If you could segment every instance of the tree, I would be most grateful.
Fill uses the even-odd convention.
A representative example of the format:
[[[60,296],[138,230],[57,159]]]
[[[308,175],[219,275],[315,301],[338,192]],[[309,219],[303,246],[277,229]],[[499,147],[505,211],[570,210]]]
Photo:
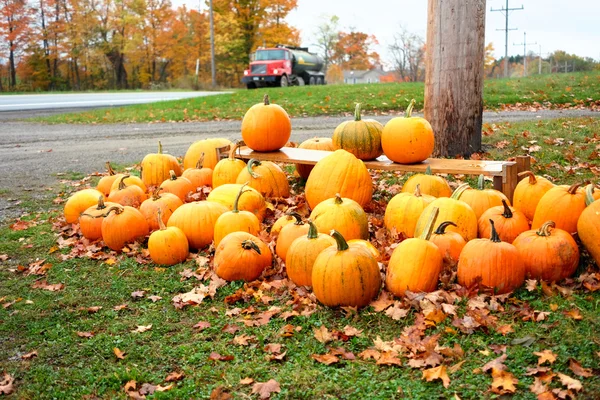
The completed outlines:
[[[287,24],[284,19],[290,12],[297,7],[297,0],[271,0],[265,2],[265,19],[259,24],[258,35],[267,46],[274,46],[278,44],[297,46],[300,44],[300,35],[297,29]]]
[[[326,74],[334,56],[335,47],[339,39],[339,31],[338,27],[339,17],[334,15],[329,17],[317,27],[316,35],[317,39],[317,43],[315,45],[319,50],[319,54],[325,63],[323,69]]]
[[[27,42],[31,33],[30,23],[33,10],[28,5],[26,0],[0,0],[0,35],[3,50],[8,51],[10,78],[9,86],[13,90],[16,86],[16,62],[15,58],[24,51],[24,46]]]
[[[421,81],[425,79],[425,46],[424,41],[419,35],[408,32],[405,28],[401,27],[400,31],[394,35],[394,41],[389,47],[393,60],[395,70],[404,81]]]
[[[371,50],[372,46],[378,44],[376,37],[362,32],[351,31],[350,33],[340,32],[338,41],[335,46],[334,55],[334,59],[337,64],[341,65],[343,69],[360,70],[367,70],[373,68],[380,63],[380,57],[378,53]]]

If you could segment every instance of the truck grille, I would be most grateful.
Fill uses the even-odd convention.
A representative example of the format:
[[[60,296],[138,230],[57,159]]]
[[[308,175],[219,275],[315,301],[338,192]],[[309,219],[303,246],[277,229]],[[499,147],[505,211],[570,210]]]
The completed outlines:
[[[254,74],[266,74],[267,72],[267,65],[265,64],[255,64],[251,66],[251,73]]]

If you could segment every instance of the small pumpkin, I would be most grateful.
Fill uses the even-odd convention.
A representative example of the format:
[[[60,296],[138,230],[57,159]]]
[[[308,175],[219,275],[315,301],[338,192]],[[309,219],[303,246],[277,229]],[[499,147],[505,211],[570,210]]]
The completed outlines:
[[[126,244],[148,235],[149,231],[148,225],[143,215],[134,207],[117,205],[109,208],[106,213],[101,226],[102,238],[107,247],[115,251],[121,251]]]
[[[463,201],[471,206],[478,220],[485,211],[492,207],[498,206],[502,206],[502,201],[504,200],[510,204],[508,198],[500,191],[493,189],[485,189],[485,180],[484,175],[480,174],[478,179],[478,183],[476,189],[470,187],[463,191],[458,197],[458,199]]]
[[[66,222],[70,224],[76,223],[79,219],[82,212],[93,206],[97,205],[99,197],[104,197],[103,193],[95,189],[83,189],[72,194],[67,200],[64,207],[64,214]]]
[[[187,195],[191,192],[195,192],[196,189],[190,180],[184,177],[177,177],[173,171],[170,171],[170,178],[162,182],[160,186],[165,193],[170,193],[174,194],[181,199],[182,202],[185,202]]]
[[[265,216],[267,207],[264,197],[255,189],[248,187],[248,191],[243,198],[239,200],[238,207],[240,211],[243,210],[253,212],[261,222]],[[242,186],[241,184],[224,184],[212,190],[207,197],[207,200],[216,202],[226,206],[229,210],[233,210],[233,204]]]
[[[512,204],[514,208],[524,213],[530,222],[533,220],[537,206],[542,196],[549,190],[555,186],[552,182],[545,178],[540,176],[536,176],[530,171],[525,171],[518,174],[519,177],[523,177],[516,186],[514,191]]]
[[[432,174],[431,167],[428,165],[424,174],[416,174],[411,176],[404,184],[401,191],[403,193],[414,193],[418,184],[420,187],[421,194],[433,196],[437,198],[440,197],[450,197],[452,194],[452,190],[444,177],[434,175]]]
[[[122,178],[123,174],[117,174],[112,167],[108,161],[106,163],[106,167],[108,175],[102,177],[99,181],[97,185],[96,189],[104,194],[106,198],[110,193],[112,185],[116,179]]]
[[[431,126],[428,121],[423,118],[411,116],[415,102],[414,98],[407,107],[405,117],[399,117],[393,118],[385,124],[381,137],[382,148],[385,155],[392,161],[402,164],[412,164],[424,161],[432,155],[434,147],[434,134]]]
[[[189,254],[189,245],[186,237],[182,230],[174,226],[166,227],[163,221],[160,207],[157,212],[157,216],[156,220],[159,228],[150,235],[148,243],[148,248],[150,256],[154,263],[169,266],[184,262]]]
[[[584,246],[593,258],[598,266],[600,266],[600,201],[593,199],[593,186],[588,186],[586,189],[586,207],[581,214],[577,223],[577,230],[579,238]]]
[[[81,214],[79,220],[81,233],[86,238],[91,241],[102,238],[101,226],[105,214],[108,208],[118,205],[117,203],[104,203],[104,196],[99,196],[97,205],[88,208]]]
[[[197,201],[182,205],[174,211],[168,221],[167,226],[175,226],[181,229],[187,237],[190,248],[195,249],[201,249],[210,244],[214,238],[214,227],[216,222],[220,215],[228,211],[227,207],[215,202],[209,201]]]
[[[181,176],[181,168],[176,158],[172,155],[163,153],[163,149],[161,141],[158,141],[158,151],[154,154],[149,154],[144,157],[141,163],[141,178],[146,186],[155,186],[159,185],[169,177],[170,170],[173,170],[177,176]]]
[[[501,240],[505,242],[511,243],[522,233],[529,230],[529,223],[526,216],[520,211],[510,207],[504,199],[502,201],[503,205],[490,208],[483,213],[478,222],[478,235],[481,239],[490,237],[491,231],[490,219],[494,220],[494,225]]]
[[[241,171],[237,178],[236,183],[241,184],[249,181],[249,186],[259,191],[264,196],[268,198],[272,197],[277,198],[286,198],[290,196],[290,187],[286,176],[282,169],[275,163],[268,161],[260,161],[252,158],[248,163],[247,168]]]
[[[216,248],[214,260],[214,266],[216,274],[221,278],[230,281],[242,280],[247,281],[252,281],[260,277],[263,271],[272,264],[272,255],[270,250],[267,245],[258,238],[246,232],[233,232],[224,237]]]
[[[221,160],[216,164],[213,170],[212,187],[215,188],[225,184],[235,184],[239,173],[246,167],[246,163],[243,160],[235,158],[235,153],[238,148],[239,150],[240,142],[238,142],[231,147],[228,157]]]
[[[336,229],[346,240],[357,239],[369,239],[368,221],[368,217],[360,205],[354,200],[347,198],[342,198],[338,192],[334,198],[325,200],[318,204],[310,214],[310,218],[321,233],[326,233]]]
[[[135,208],[139,208],[142,203],[147,199],[147,196],[142,190],[139,186],[133,184],[131,185],[126,185],[125,182],[129,175],[124,175],[119,181],[117,189],[112,190],[107,200],[110,202],[118,203],[124,206],[130,206]]]
[[[278,218],[272,226],[270,230],[270,234],[272,235],[279,234],[282,228],[288,224],[293,223],[295,222],[295,218],[291,215],[287,213],[282,216]]]
[[[327,247],[319,253],[313,265],[312,276],[313,292],[316,298],[323,304],[330,307],[342,306],[363,307],[369,304],[379,293],[381,286],[381,277],[377,262],[369,250],[360,244],[349,245],[340,233],[334,230],[330,234],[336,241],[336,246]]]
[[[213,138],[209,139],[204,139],[193,143],[188,149],[184,157],[183,164],[184,169],[194,168],[203,152],[205,155],[203,166],[214,170],[215,167],[220,160],[220,153],[219,149],[231,145],[231,141],[224,138]]]
[[[331,138],[316,138],[308,139],[301,143],[297,148],[315,150],[330,151],[334,151],[333,143]],[[295,164],[296,170],[299,176],[306,180],[309,177],[310,173],[314,167],[314,165],[304,164]]]
[[[435,290],[443,267],[443,259],[442,254],[438,247],[433,242],[429,241],[439,210],[434,207],[428,218],[426,226],[420,237],[403,240],[394,250],[388,264],[386,275],[386,288],[396,296],[400,297],[404,296],[407,290],[414,292],[430,292]]]
[[[557,229],[562,229],[572,234],[577,232],[577,224],[580,216],[586,207],[586,193],[581,187],[581,182],[570,186],[566,185],[561,185],[553,187],[544,194],[540,200],[536,209],[531,229],[538,229],[548,220],[554,221]]]
[[[344,150],[338,150],[320,160],[315,166],[307,180],[305,187],[306,199],[312,210],[322,201],[334,197],[338,192],[341,197],[353,199],[363,207],[371,201],[373,190],[372,178],[363,162],[350,153]]]
[[[381,134],[384,126],[378,121],[370,119],[363,120],[361,117],[361,104],[357,103],[355,107],[354,120],[344,121],[335,128],[332,139],[334,149],[343,149],[351,153],[361,160],[371,160],[376,158],[383,154],[381,143]]]
[[[466,242],[462,235],[454,231],[446,231],[447,226],[452,226],[456,227],[455,223],[451,221],[443,221],[436,229],[431,236],[429,240],[437,246],[441,253],[444,261],[444,265],[451,267],[456,267],[462,250],[466,244]]]
[[[410,238],[414,237],[415,227],[420,216],[423,211],[429,204],[435,200],[435,197],[428,195],[423,195],[420,189],[420,184],[417,185],[413,193],[400,193],[395,195],[389,202],[386,208],[384,218],[384,225],[390,231],[395,230],[396,233],[406,238]]]
[[[255,236],[259,235],[260,229],[260,222],[256,216],[256,215],[249,211],[240,211],[238,208],[240,197],[245,193],[250,192],[246,188],[247,184],[243,184],[234,202],[232,210],[224,213],[219,216],[215,224],[214,232],[214,238],[215,246],[218,246],[221,240],[230,233],[240,231],[247,232]]]
[[[570,233],[560,229],[555,229],[555,223],[552,221],[546,221],[539,230],[529,230],[522,233],[514,240],[513,244],[519,252],[524,262],[526,271],[526,275],[533,279],[545,280],[549,282],[558,281],[571,276],[576,270],[579,263],[580,254],[576,243]]]
[[[490,219],[491,229],[491,239],[475,239],[468,242],[463,249],[460,255],[457,272],[458,283],[463,286],[470,287],[479,281],[484,286],[492,288],[498,294],[504,294],[513,291],[523,284],[525,277],[525,265],[517,248],[511,244],[501,241],[494,226],[494,221]]]
[[[204,154],[202,154],[194,168],[187,169],[180,175],[187,179],[191,182],[194,189],[199,188],[205,186],[212,186],[213,169],[207,168],[203,166],[204,160]]]
[[[242,121],[241,130],[242,137],[247,146],[254,151],[265,152],[275,151],[285,146],[291,135],[291,121],[286,111],[280,106],[275,104],[271,104],[268,94],[264,94],[263,103],[259,103],[252,106],[245,114]]]
[[[126,186],[133,186],[131,185],[137,186],[141,189],[143,193],[147,193],[148,190],[146,186],[140,178],[136,176],[129,174],[117,174],[120,175],[111,185],[110,192],[118,189],[122,179],[126,175],[127,175],[123,181]]]
[[[146,219],[148,223],[150,231],[154,231],[160,228],[155,217],[160,209],[163,223],[166,224],[173,212],[182,205],[184,204],[182,200],[172,193],[160,193],[163,189],[160,187],[156,187],[151,195],[148,199],[144,200],[139,209]]]
[[[277,238],[275,250],[277,255],[283,260],[286,260],[286,256],[289,248],[292,243],[296,238],[304,236],[308,233],[309,225],[304,224],[300,215],[295,212],[289,213],[294,217],[296,221],[292,224],[288,224],[283,227],[280,232]]]
[[[297,286],[312,286],[312,271],[315,260],[321,251],[328,247],[335,245],[336,241],[330,235],[319,233],[313,222],[310,219],[308,222],[309,228],[307,236],[302,236],[294,240],[288,249],[285,260],[287,275]]]

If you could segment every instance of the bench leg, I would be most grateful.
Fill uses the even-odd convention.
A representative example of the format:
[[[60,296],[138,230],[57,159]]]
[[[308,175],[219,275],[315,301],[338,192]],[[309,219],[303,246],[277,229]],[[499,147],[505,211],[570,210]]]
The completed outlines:
[[[504,165],[503,168],[502,187],[502,191],[512,203],[514,190],[518,182],[518,167],[516,163],[512,165]]]
[[[516,157],[517,169],[517,174],[518,174],[525,171],[529,171],[531,168],[531,157],[529,156],[518,156]]]

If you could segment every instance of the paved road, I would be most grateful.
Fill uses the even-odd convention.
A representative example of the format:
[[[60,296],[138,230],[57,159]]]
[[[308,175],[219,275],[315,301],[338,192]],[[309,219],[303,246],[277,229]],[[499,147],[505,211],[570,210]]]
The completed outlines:
[[[164,92],[130,92],[108,93],[79,93],[57,94],[11,95],[6,95],[0,96],[0,112],[6,111],[29,110],[64,109],[118,106],[147,103],[170,100],[173,100],[221,94],[221,92],[204,92],[200,91],[186,92]]]

